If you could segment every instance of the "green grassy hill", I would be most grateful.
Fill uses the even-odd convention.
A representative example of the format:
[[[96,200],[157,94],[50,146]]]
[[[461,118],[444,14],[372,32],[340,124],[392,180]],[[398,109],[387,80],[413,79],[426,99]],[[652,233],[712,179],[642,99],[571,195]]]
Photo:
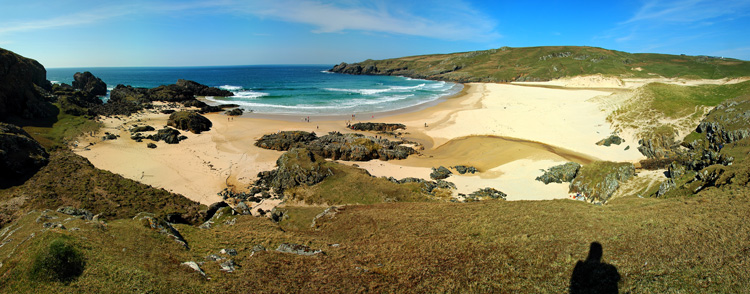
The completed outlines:
[[[500,82],[523,81],[544,81],[569,76],[600,74],[624,77],[650,77],[654,76],[715,79],[729,77],[750,76],[750,62],[734,59],[718,57],[675,55],[642,53],[636,54],[593,47],[567,46],[551,46],[547,47],[504,48],[460,53],[415,56],[381,60],[368,60],[353,64],[341,64],[331,70],[335,72],[355,74],[397,75],[410,77],[461,82]]]

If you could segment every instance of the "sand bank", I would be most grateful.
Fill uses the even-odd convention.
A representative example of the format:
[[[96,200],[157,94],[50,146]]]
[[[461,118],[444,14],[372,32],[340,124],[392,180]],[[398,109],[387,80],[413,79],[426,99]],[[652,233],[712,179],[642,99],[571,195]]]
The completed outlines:
[[[376,176],[417,177],[428,179],[431,166],[475,165],[481,172],[473,175],[454,175],[447,179],[458,186],[458,193],[470,193],[480,188],[492,187],[507,193],[510,200],[567,198],[567,185],[546,184],[533,180],[546,168],[569,161],[585,163],[595,160],[634,161],[642,158],[633,139],[627,137],[623,145],[609,147],[597,146],[596,142],[610,135],[613,131],[606,119],[608,112],[593,98],[611,95],[612,90],[556,88],[502,84],[468,83],[461,94],[447,99],[436,105],[421,109],[369,115],[357,115],[356,121],[403,123],[408,127],[404,138],[422,143],[425,147],[421,154],[399,161],[355,162]],[[331,131],[350,132],[345,126],[345,118],[311,117],[311,122],[305,122],[299,117],[277,117],[250,113],[231,119],[222,113],[206,115],[214,124],[211,130],[197,135],[183,132],[189,138],[174,146],[159,142],[156,149],[146,149],[147,139],[140,143],[130,140],[128,129],[135,124],[153,125],[157,130],[165,126],[168,115],[153,112],[135,115],[124,119],[105,119],[105,127],[100,131],[119,134],[121,139],[101,142],[98,136],[87,140],[97,143],[92,147],[75,149],[78,153],[86,157],[96,166],[138,181],[182,194],[207,205],[221,199],[215,194],[229,185],[240,189],[254,181],[258,172],[272,169],[281,152],[261,149],[252,145],[264,134],[287,130],[314,131],[321,134]]]

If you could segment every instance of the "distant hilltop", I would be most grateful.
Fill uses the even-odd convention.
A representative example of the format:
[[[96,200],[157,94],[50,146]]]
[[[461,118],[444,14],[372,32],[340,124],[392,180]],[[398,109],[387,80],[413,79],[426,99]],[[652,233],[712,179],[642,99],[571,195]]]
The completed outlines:
[[[750,76],[750,62],[736,59],[711,56],[696,56],[641,53],[630,53],[594,47],[576,46],[549,46],[545,47],[526,47],[518,48],[504,47],[497,49],[459,53],[426,55],[380,60],[368,60],[352,64],[342,63],[333,67],[330,71],[340,73],[360,75],[394,75],[415,78],[460,82],[502,82],[525,81],[546,81],[564,77],[595,74],[611,75],[621,77],[647,78],[657,76],[693,79],[714,79]]]

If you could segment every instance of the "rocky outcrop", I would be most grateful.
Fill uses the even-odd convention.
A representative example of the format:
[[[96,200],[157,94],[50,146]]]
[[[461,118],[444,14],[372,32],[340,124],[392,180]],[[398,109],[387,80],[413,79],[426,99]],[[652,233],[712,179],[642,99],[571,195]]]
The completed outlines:
[[[144,138],[158,142],[159,141],[163,141],[168,144],[178,144],[182,140],[187,139],[187,137],[182,135],[178,130],[169,127],[165,127],[159,130],[156,134],[148,136]]]
[[[406,129],[406,126],[404,124],[390,123],[378,123],[365,122],[361,123],[356,123],[350,126],[354,130],[366,131],[383,132],[391,132],[395,131],[399,129]]]
[[[80,90],[86,93],[89,97],[102,96],[107,95],[107,88],[106,84],[100,78],[96,77],[90,72],[87,71],[82,73],[78,72],[74,74],[74,80],[72,84],[73,88]]]
[[[204,131],[208,131],[212,126],[211,121],[205,117],[197,113],[186,111],[180,111],[171,114],[168,120],[167,125],[183,130],[190,131],[196,134],[198,134]]]
[[[332,132],[327,135],[319,137],[314,133],[299,131],[285,131],[277,133],[265,135],[255,143],[256,146],[268,149],[284,151],[290,148],[299,147],[307,148],[314,153],[326,158],[356,161],[366,161],[374,159],[390,160],[393,159],[403,159],[416,152],[413,148],[400,145],[400,143],[381,138],[368,137],[360,134],[342,134],[338,132]]]
[[[596,141],[596,145],[609,147],[610,146],[614,144],[615,145],[619,145],[624,142],[624,139],[616,135],[610,135],[610,136],[597,142]]]
[[[552,167],[545,171],[544,170],[544,174],[536,178],[536,180],[548,184],[552,182],[558,183],[569,182],[573,180],[581,166],[580,164],[573,162],[569,162],[564,164]]]
[[[301,148],[294,148],[281,155],[277,161],[277,168],[271,171],[265,171],[258,174],[259,179],[255,185],[270,187],[280,193],[287,189],[303,185],[313,185],[322,181],[327,177],[334,174],[329,168],[323,166],[324,160],[307,149]]]
[[[638,150],[645,156],[651,159],[668,158],[677,156],[677,148],[679,147],[679,143],[674,141],[677,134],[675,130],[669,127],[663,128],[665,129],[654,131],[654,132],[639,140],[639,145]]]
[[[50,82],[46,80],[46,70],[41,64],[34,60],[23,57],[10,51],[6,50],[0,48],[0,121],[5,120],[9,116],[17,116],[30,119],[39,118],[44,118],[56,116],[57,112],[56,108],[50,103],[51,98],[47,92],[51,90],[52,86]]]
[[[179,79],[175,85],[191,92],[196,96],[213,96],[226,97],[235,96],[232,92],[225,90],[200,84],[194,81]]]
[[[486,188],[480,189],[466,196],[466,200],[475,201],[487,199],[499,199],[506,200],[507,194],[493,188],[488,187]]]
[[[0,188],[4,188],[21,183],[30,177],[49,162],[49,155],[44,148],[27,133],[23,129],[11,124],[0,123]]]
[[[137,221],[141,221],[144,225],[152,230],[172,238],[176,242],[183,246],[185,249],[190,250],[189,246],[187,242],[184,238],[170,223],[163,219],[158,217],[151,213],[140,213],[133,218],[133,219]]]
[[[58,85],[56,84],[52,86],[52,91],[56,97],[60,110],[67,114],[78,116],[85,115],[95,115],[95,108],[99,109],[98,106],[102,105],[102,100],[95,95],[92,95],[87,92],[81,90],[77,90],[70,86],[65,84]]]
[[[442,180],[433,181],[429,181],[419,178],[409,177],[399,180],[393,177],[386,178],[391,182],[399,184],[416,183],[421,184],[421,192],[430,195],[435,195],[436,189],[442,189],[455,190],[456,186],[454,183]]]
[[[276,251],[284,253],[290,253],[299,255],[310,256],[323,253],[323,250],[319,250],[311,249],[310,247],[302,245],[290,243],[281,243],[276,250]]]
[[[454,166],[450,167],[455,170],[460,174],[464,174],[469,173],[473,174],[479,171],[474,167],[472,166],[459,165]]]
[[[280,151],[286,151],[295,147],[302,147],[317,139],[317,134],[303,131],[283,131],[276,133],[263,135],[254,145],[262,148]]]
[[[430,177],[434,180],[441,180],[449,177],[452,173],[451,171],[443,166],[439,166],[438,168],[432,168],[432,172],[430,173]]]
[[[229,115],[230,116],[241,116],[243,114],[243,110],[240,108],[236,108],[225,112],[225,114]]]
[[[595,202],[606,203],[612,195],[619,187],[621,183],[631,178],[635,173],[635,166],[631,163],[620,163],[601,161],[597,161],[585,166],[581,167],[570,185],[570,193],[582,193],[591,202]]]

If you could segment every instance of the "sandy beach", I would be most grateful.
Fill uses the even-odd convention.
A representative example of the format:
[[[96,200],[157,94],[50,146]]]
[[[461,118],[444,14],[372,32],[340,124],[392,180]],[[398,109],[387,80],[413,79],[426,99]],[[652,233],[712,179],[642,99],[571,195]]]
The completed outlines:
[[[597,146],[596,142],[609,136],[614,131],[606,119],[611,107],[604,107],[603,101],[617,91],[609,87],[610,81],[603,82],[602,87],[561,87],[553,81],[549,85],[473,83],[467,84],[461,93],[436,105],[420,109],[373,115],[357,115],[356,121],[402,123],[407,126],[405,138],[423,144],[425,149],[405,160],[358,162],[342,162],[346,164],[357,164],[375,176],[414,177],[428,179],[432,167],[463,164],[477,167],[480,173],[463,175],[454,174],[447,179],[458,186],[456,193],[470,193],[484,187],[492,187],[508,194],[508,200],[534,200],[568,198],[568,184],[544,184],[534,180],[547,168],[570,161],[586,164],[594,160],[635,161],[644,158],[637,150],[637,142],[628,134],[620,134],[626,143],[609,147]],[[106,118],[100,134],[81,139],[75,151],[90,160],[95,166],[150,185],[178,193],[201,203],[210,204],[221,199],[216,193],[227,187],[240,190],[255,180],[258,172],[273,169],[277,158],[282,152],[262,149],[253,145],[263,134],[289,130],[313,131],[321,135],[331,131],[349,132],[344,118],[336,119],[311,117],[308,123],[297,117],[276,117],[251,113],[232,118],[220,113],[206,114],[213,124],[212,130],[198,134],[182,132],[189,138],[174,146],[160,142],[155,150],[146,148],[147,140],[139,143],[130,139],[128,130],[134,125],[150,125],[158,129],[166,125],[167,115],[153,111],[124,118]],[[121,136],[116,140],[100,141],[104,131]]]

